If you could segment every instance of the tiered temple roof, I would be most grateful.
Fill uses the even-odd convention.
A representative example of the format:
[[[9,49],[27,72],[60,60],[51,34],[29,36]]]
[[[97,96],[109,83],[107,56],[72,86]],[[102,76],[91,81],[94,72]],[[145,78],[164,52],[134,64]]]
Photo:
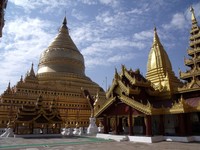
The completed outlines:
[[[13,121],[16,123],[28,123],[26,122],[33,123],[44,123],[48,124],[53,123],[62,123],[62,120],[56,105],[55,99],[53,100],[50,108],[44,107],[43,100],[42,96],[40,96],[37,100],[36,104],[34,105],[22,105],[22,107],[18,109],[17,116],[15,120]]]
[[[191,58],[185,58],[184,63],[185,61],[185,65],[189,68],[186,72],[183,72],[179,71],[180,75],[180,78],[186,81],[186,83],[184,87],[179,89],[181,90],[180,91],[184,92],[190,91],[194,91],[199,90],[200,86],[200,28],[198,25],[198,23],[195,16],[194,10],[191,6],[191,8],[192,18],[191,16],[192,25],[190,33],[191,34],[190,39],[190,46],[187,51],[188,55]]]
[[[16,134],[41,134],[46,133],[44,134],[60,133],[61,127],[62,122],[63,124],[63,120],[61,118],[60,114],[56,105],[56,103],[55,98],[52,102],[50,107],[49,108],[44,105],[42,96],[39,96],[37,99],[36,103],[34,105],[30,104],[26,104],[19,108],[18,109],[16,116],[16,118],[12,121],[15,133]]]
[[[176,114],[186,112],[191,112],[200,111],[200,105],[198,104],[194,104],[191,99],[186,101],[183,97],[181,97],[176,100],[170,99],[166,101],[157,101],[157,97],[161,94],[163,93],[158,90],[154,89],[154,88],[151,84],[151,82],[146,79],[141,75],[139,70],[133,71],[132,69],[128,70],[123,64],[122,69],[120,75],[116,70],[115,75],[111,86],[108,90],[106,94],[107,100],[104,104],[101,104],[97,101],[94,108],[94,115],[97,117],[103,117],[103,114],[117,113],[119,115],[124,115],[127,113],[123,111],[127,110],[126,109],[125,105],[129,106],[133,108],[135,114],[157,115],[166,114]],[[120,107],[120,110],[116,110],[115,107]]]

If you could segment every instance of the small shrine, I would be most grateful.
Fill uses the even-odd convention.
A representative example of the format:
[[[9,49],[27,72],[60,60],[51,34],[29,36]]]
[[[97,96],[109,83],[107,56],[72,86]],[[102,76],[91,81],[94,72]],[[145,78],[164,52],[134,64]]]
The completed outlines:
[[[18,109],[18,112],[14,121],[14,133],[17,134],[60,134],[61,130],[62,119],[61,118],[59,112],[57,108],[56,101],[55,99],[53,100],[50,108],[44,106],[42,96],[39,96],[35,105],[22,105],[22,107]]]

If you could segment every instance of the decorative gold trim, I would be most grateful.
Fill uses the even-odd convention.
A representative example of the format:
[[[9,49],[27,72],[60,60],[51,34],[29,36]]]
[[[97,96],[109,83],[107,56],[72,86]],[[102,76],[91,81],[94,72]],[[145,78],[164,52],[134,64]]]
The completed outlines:
[[[94,112],[94,116],[97,117],[107,108],[112,104],[113,104],[113,103],[116,99],[116,97],[114,97],[109,99],[102,105],[104,106],[100,107],[102,108]]]

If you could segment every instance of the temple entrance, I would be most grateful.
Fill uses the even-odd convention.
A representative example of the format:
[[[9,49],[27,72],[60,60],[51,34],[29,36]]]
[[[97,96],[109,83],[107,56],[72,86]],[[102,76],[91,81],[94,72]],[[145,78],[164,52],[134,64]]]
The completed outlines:
[[[165,120],[164,123],[164,128],[165,126],[164,130],[164,134],[167,135],[173,136],[177,134],[178,132],[179,127],[178,126],[178,121],[179,123],[177,115],[165,115],[164,120]]]
[[[123,127],[123,123],[124,119],[123,117],[119,117],[118,120],[118,124],[117,128],[118,132],[120,135],[124,133]]]
[[[107,125],[107,132],[110,134],[117,134],[117,124],[118,122],[116,118],[114,117],[108,117],[106,123],[107,121],[106,127]]]
[[[138,116],[139,117],[134,117],[134,122],[133,131],[134,135],[144,135],[145,128],[144,117]]]
[[[129,134],[129,128],[128,121],[128,117],[123,117],[125,116],[121,117],[122,116],[118,117],[112,117],[108,118],[108,125],[109,129],[108,127],[109,131],[107,131],[111,134],[115,134],[120,135]]]
[[[145,135],[146,130],[145,119],[143,116],[133,117],[132,118],[132,123],[131,127],[130,124],[129,117],[128,116],[124,116],[116,117],[112,116],[114,117],[109,117],[107,120],[108,133],[112,134],[121,135],[130,135],[130,127],[131,129],[132,127],[133,135]]]
[[[123,134],[127,135],[128,133],[129,135],[129,128],[128,121],[128,117],[124,117],[123,119],[122,117],[122,128]]]
[[[159,135],[160,133],[161,128],[160,130],[161,126],[160,116],[152,116],[152,135]]]

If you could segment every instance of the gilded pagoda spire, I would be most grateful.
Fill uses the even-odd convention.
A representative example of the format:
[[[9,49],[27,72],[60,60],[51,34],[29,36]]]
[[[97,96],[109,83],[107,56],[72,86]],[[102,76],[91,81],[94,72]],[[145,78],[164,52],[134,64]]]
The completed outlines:
[[[154,27],[154,35],[153,42],[153,46],[156,45],[160,45],[161,46],[160,40],[158,36],[156,27]]]
[[[159,36],[158,37],[156,26],[154,29],[154,35],[152,47],[149,54],[148,64],[147,68],[147,72],[148,72],[155,69],[162,68],[166,71],[167,70],[172,70],[171,63],[166,52],[163,47],[160,41]]]
[[[196,19],[194,10],[192,6],[190,8],[190,12],[193,14],[191,16],[192,24],[197,24],[197,20]]]
[[[165,90],[165,91],[168,96],[170,96],[172,91],[175,91],[178,86],[180,83],[180,82],[177,78],[172,70],[172,68],[171,63],[167,54],[163,46],[160,41],[159,36],[158,36],[156,27],[155,26],[154,31],[153,43],[149,54],[147,66],[147,71],[146,78],[150,81],[155,85],[156,89],[161,90]]]

